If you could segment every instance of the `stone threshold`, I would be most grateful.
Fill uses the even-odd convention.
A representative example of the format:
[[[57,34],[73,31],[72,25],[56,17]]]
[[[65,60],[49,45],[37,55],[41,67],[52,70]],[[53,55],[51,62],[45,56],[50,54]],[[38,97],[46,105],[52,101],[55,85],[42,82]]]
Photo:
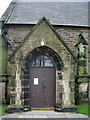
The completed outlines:
[[[46,118],[44,119],[51,118],[62,118],[62,120],[65,119],[65,120],[69,118],[72,119],[70,118],[74,118],[74,120],[76,119],[79,120],[79,119],[82,120],[88,120],[88,116],[87,115],[79,114],[78,114],[74,112],[62,112],[48,111],[43,111],[45,110],[41,111],[33,110],[32,111],[23,113],[17,113],[5,115],[0,118],[0,120],[4,120],[5,117],[6,118],[25,118],[23,119],[30,118]],[[13,120],[15,119],[10,119]],[[5,119],[6,120],[8,119]]]

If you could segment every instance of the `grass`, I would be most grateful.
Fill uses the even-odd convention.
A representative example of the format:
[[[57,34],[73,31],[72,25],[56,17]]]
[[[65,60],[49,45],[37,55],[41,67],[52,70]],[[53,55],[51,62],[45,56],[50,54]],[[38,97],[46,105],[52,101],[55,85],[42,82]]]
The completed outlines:
[[[7,108],[7,106],[3,105],[4,106],[0,106],[0,116],[8,114],[6,113],[5,112]]]
[[[86,115],[90,116],[90,105],[78,105],[77,108],[77,113],[85,114]],[[4,106],[0,106],[0,116],[8,114],[6,113],[5,112],[7,108],[7,106],[3,105]]]
[[[77,108],[77,112],[83,114],[90,116],[90,105],[78,105]]]

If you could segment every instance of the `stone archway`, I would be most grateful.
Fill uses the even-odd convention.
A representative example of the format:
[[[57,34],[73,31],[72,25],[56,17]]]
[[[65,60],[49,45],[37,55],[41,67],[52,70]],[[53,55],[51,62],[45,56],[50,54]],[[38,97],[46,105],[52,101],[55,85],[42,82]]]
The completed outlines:
[[[24,95],[23,93],[24,99],[24,105],[26,106],[30,106],[30,89],[29,87],[30,83],[29,85],[30,81],[30,76],[29,72],[30,68],[30,60],[32,64],[32,60],[36,58],[35,57],[43,54],[49,57],[53,62],[55,66],[55,83],[54,81],[55,85],[55,88],[52,89],[55,89],[55,92],[53,91],[55,95],[54,94],[55,98],[55,104],[53,105],[54,107],[58,104],[57,103],[60,105],[62,104],[62,95],[63,91],[62,90],[62,86],[60,86],[57,82],[58,80],[62,80],[62,72],[61,72],[63,68],[63,66],[64,66],[62,61],[58,54],[53,50],[51,48],[44,46],[40,46],[42,47],[39,47],[35,49],[31,52],[29,53],[26,59],[25,67],[24,70],[24,74],[22,82],[22,85],[24,89]],[[58,100],[60,102],[57,102]],[[60,91],[57,90],[59,89]]]
[[[29,95],[28,88],[29,90],[28,78],[29,80],[28,71],[28,58],[30,54],[31,59],[34,54],[34,53],[38,52],[39,48],[47,48],[44,50],[46,50],[45,52],[54,59],[56,68],[56,103],[65,107],[70,107],[68,106],[74,105],[74,85],[73,83],[75,82],[74,78],[75,72],[75,65],[73,64],[71,64],[71,58],[72,56],[75,60],[76,61],[75,57],[72,53],[71,51],[62,38],[55,30],[51,25],[46,19],[47,18],[43,18],[35,27],[32,32],[29,32],[24,39],[20,45],[12,54],[9,59],[11,63],[10,62],[10,67],[14,66],[15,68],[13,72],[12,76],[10,76],[10,93],[12,97],[10,101],[11,101],[10,104],[13,104],[14,107],[23,105],[27,106],[29,105],[25,105],[28,103],[28,99],[24,99],[27,98]],[[41,47],[41,44],[42,40],[44,41],[44,45],[46,45]],[[12,78],[14,82],[14,84],[12,84],[12,83]],[[60,93],[59,91],[64,91]],[[59,100],[62,98],[62,101]],[[63,64],[64,62],[64,66],[63,68]],[[27,55],[27,59],[26,57]],[[63,62],[61,61],[63,60]],[[72,84],[70,84],[71,82]],[[62,57],[62,60],[61,59]],[[18,93],[20,94],[17,94]],[[12,108],[12,105],[11,106]]]

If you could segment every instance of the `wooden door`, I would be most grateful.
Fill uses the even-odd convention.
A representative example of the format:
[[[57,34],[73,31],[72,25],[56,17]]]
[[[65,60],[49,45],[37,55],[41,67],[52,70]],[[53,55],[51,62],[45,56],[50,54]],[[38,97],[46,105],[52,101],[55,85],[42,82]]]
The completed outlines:
[[[31,107],[42,108],[54,107],[55,105],[55,96],[56,90],[55,85],[56,87],[55,80],[55,68],[52,61],[48,58],[49,59],[43,59],[44,63],[41,63],[39,61],[39,65],[34,65],[36,64],[34,62],[36,61],[34,60],[33,64],[30,68],[30,103]],[[50,60],[47,62],[47,65],[45,65],[45,60]],[[51,63],[49,64],[48,62],[49,62]],[[47,58],[46,56],[45,58]],[[40,65],[41,64],[41,67]]]

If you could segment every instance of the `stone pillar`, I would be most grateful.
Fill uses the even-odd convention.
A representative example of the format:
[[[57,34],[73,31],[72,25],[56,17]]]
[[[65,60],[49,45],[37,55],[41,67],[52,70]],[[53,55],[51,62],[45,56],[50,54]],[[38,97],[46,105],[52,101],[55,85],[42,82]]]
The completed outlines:
[[[88,79],[88,98],[90,101],[90,76]]]
[[[62,83],[64,88],[63,101],[63,107],[68,108],[66,107],[70,107],[71,103],[70,105],[70,93],[69,80],[70,79],[69,76],[69,70],[68,69],[70,68],[66,67],[68,68],[64,68],[63,77],[63,79]]]
[[[8,95],[10,99],[10,106],[9,104],[7,112],[12,112],[12,109],[15,108],[15,101],[16,93],[15,89],[16,85],[15,78],[15,74],[16,68],[14,63],[12,62],[8,64],[8,71],[11,76],[10,75],[9,81],[8,92],[9,90]]]
[[[13,65],[15,66],[15,71],[13,66],[12,68],[12,63],[11,66],[12,70],[10,70],[14,72],[15,73],[11,73],[11,76],[9,82],[10,89],[9,87],[10,91],[10,105],[8,107],[7,112],[10,113],[16,112],[23,111],[22,107],[23,109],[22,105],[21,100],[21,89],[22,91],[21,82],[20,76],[21,74],[21,69],[19,63],[20,62],[17,62]]]
[[[17,68],[16,73],[16,93],[15,104],[17,107],[21,107],[22,106],[21,99],[21,91],[22,89],[20,76],[21,74],[21,69],[18,63],[16,65]]]
[[[62,105],[62,94],[63,90],[62,81],[62,76],[60,76],[62,73],[62,71],[58,70],[60,71],[56,71],[56,103],[57,107],[61,107]]]

